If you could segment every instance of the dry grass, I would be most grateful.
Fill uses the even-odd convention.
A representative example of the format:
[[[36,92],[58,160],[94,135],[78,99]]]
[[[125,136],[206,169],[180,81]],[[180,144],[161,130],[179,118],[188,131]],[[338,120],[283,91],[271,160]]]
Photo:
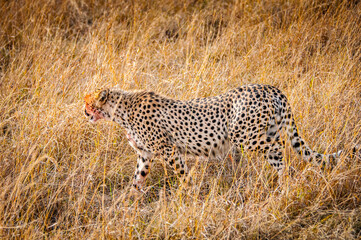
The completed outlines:
[[[274,172],[260,156],[250,156],[236,167],[231,161],[213,162],[202,159],[186,158],[193,170],[194,185],[186,189],[179,187],[177,178],[160,163],[155,165],[147,182],[149,193],[138,200],[129,199],[128,194],[136,156],[125,140],[121,130],[116,124],[103,122],[92,126],[83,115],[83,95],[97,87],[118,85],[125,89],[148,89],[179,99],[216,95],[238,86],[249,83],[263,83],[277,86],[289,97],[301,134],[315,150],[328,153],[342,148],[347,152],[361,140],[361,5],[354,1],[239,1],[136,1],[44,1],[0,1],[0,238],[92,238],[144,238],[277,239],[352,239],[361,237],[361,160],[342,156],[340,163],[331,173],[303,163],[288,147],[286,153],[288,163],[297,170],[292,178],[286,178],[280,192],[276,188]]]

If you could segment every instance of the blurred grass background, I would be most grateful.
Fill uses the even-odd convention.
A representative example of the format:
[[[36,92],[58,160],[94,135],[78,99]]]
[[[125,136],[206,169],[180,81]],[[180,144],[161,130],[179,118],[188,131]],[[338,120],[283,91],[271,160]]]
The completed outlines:
[[[285,153],[288,164],[296,169],[295,175],[286,179],[279,192],[274,180],[275,173],[261,156],[253,154],[236,166],[230,161],[217,162],[188,157],[187,162],[192,167],[193,185],[185,190],[179,185],[176,177],[160,162],[155,164],[147,181],[148,194],[139,200],[128,197],[136,156],[125,140],[122,129],[113,123],[101,122],[92,126],[84,116],[84,94],[97,88],[118,85],[124,89],[142,89],[151,90],[178,99],[213,96],[241,85],[250,83],[271,84],[281,89],[290,101],[300,132],[314,150],[328,153],[341,149],[347,153],[356,144],[360,144],[361,130],[361,3],[357,1],[303,1],[299,0],[235,1],[156,1],[30,0],[9,1],[1,0],[0,5],[0,237],[18,239],[63,238],[160,239],[356,239],[361,236],[361,164],[359,159],[342,156],[339,165],[332,172],[324,172],[303,162],[288,147]]]

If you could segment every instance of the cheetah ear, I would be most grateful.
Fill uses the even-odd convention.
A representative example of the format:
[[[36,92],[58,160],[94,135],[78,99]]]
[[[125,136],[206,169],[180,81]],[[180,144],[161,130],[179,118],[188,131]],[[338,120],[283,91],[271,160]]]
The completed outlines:
[[[97,101],[101,104],[103,104],[107,101],[109,93],[109,90],[107,89],[100,91],[97,97]]]

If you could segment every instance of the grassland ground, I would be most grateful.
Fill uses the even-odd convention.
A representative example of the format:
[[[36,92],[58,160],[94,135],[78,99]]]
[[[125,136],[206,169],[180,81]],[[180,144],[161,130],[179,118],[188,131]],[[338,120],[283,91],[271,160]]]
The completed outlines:
[[[162,239],[356,239],[361,237],[361,159],[347,156],[353,146],[361,142],[361,4],[356,1],[270,1],[241,0],[237,1],[95,1],[87,0],[21,1],[0,1],[0,238],[25,239],[53,238]],[[84,95],[97,88],[118,85],[124,89],[143,89],[150,90],[178,99],[213,96],[247,83],[271,84],[282,90],[289,99],[300,133],[314,150],[328,153],[345,149],[338,165],[333,170],[323,171],[302,161],[288,146],[285,151],[287,165],[296,169],[292,178],[286,174],[279,192],[276,174],[262,157],[253,153],[246,153],[239,165],[227,159],[219,162],[187,157],[194,184],[184,189],[173,174],[162,162],[155,163],[147,183],[147,194],[139,199],[129,199],[129,191],[137,155],[128,145],[122,129],[114,123],[102,122],[92,126],[84,116]]]

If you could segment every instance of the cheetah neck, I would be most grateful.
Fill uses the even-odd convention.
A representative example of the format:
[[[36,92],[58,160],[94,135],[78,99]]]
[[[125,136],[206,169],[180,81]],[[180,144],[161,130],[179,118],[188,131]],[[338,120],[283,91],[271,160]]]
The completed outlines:
[[[110,116],[110,120],[114,121],[120,125],[124,128],[129,129],[131,124],[130,121],[129,117],[132,113],[132,107],[136,101],[140,96],[146,92],[130,92],[118,89],[112,89],[109,93],[109,99],[107,108]]]
[[[108,116],[107,119],[115,122],[119,124],[123,127],[127,126],[128,119],[125,106],[127,101],[128,96],[127,98],[127,93],[121,90],[115,89],[110,89],[109,92],[108,101],[104,104],[102,109],[106,114]]]

